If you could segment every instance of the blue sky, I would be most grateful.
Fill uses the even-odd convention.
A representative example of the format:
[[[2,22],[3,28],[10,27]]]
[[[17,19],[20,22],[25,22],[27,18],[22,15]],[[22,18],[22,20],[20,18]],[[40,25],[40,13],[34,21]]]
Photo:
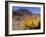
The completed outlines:
[[[36,14],[40,14],[40,7],[23,7],[17,6],[13,6],[12,9],[15,10],[19,10],[21,8],[27,9],[27,10],[31,11],[31,12]]]

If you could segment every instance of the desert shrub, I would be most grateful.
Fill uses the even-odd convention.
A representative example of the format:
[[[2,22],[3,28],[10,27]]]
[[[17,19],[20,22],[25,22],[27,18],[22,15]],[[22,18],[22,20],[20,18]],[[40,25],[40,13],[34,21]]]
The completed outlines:
[[[24,24],[25,29],[28,28],[28,29],[37,27],[39,25],[40,17],[36,17],[38,18],[33,19],[35,18],[32,19],[28,18],[29,19],[25,19],[21,22],[22,28]]]
[[[20,16],[16,16],[16,18],[15,16],[16,20],[20,20]]]

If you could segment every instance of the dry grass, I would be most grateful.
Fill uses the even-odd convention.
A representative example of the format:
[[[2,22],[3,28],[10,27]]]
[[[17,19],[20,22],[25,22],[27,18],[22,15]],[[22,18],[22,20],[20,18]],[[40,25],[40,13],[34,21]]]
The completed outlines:
[[[16,20],[16,17],[13,18],[13,26],[12,26],[13,28],[12,28],[13,30],[25,30],[25,29],[27,30],[27,29],[29,29],[29,28],[35,28],[35,27],[38,27],[39,24],[38,24],[40,20],[40,16],[26,16],[26,17],[23,17],[24,19],[20,21],[18,21]],[[21,18],[22,18],[22,17]]]

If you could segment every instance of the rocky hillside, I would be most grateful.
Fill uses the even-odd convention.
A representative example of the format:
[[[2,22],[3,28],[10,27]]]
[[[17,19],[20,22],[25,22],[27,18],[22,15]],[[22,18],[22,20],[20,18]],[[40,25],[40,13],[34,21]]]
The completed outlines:
[[[32,15],[32,12],[28,11],[30,10],[24,9],[20,9],[12,12],[14,13],[12,14],[22,16]]]
[[[13,23],[13,28],[11,29],[15,30],[19,30],[32,29],[39,29],[40,27],[39,23],[40,25],[39,21],[40,23],[40,14],[34,14],[28,10],[26,9],[21,9],[14,11],[13,9],[13,14],[12,18],[13,16],[12,22],[13,20],[12,25]]]

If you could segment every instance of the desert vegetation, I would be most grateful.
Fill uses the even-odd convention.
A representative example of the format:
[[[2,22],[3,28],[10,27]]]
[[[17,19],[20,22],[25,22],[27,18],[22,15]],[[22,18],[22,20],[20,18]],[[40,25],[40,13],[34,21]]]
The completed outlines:
[[[16,30],[25,30],[36,29],[40,29],[40,14],[34,14],[26,9],[20,9],[14,12],[13,10],[12,21],[12,26],[13,28],[11,29]]]

